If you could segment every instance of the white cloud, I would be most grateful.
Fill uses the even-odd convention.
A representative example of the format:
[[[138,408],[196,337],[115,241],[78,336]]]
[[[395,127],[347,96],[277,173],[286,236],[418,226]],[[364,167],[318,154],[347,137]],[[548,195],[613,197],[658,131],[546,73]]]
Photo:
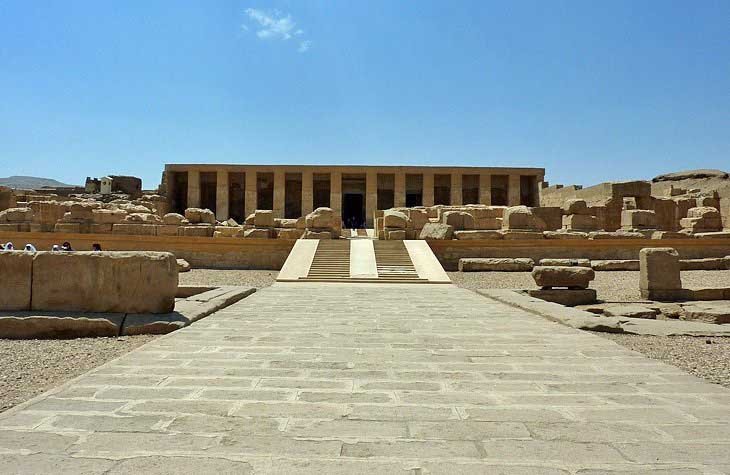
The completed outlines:
[[[310,48],[312,43],[310,40],[306,40],[301,42],[299,48],[298,47],[298,52],[302,53],[307,52]]]
[[[279,40],[286,41],[295,36],[301,37],[304,33],[304,29],[298,28],[295,22],[289,14],[284,15],[283,13],[277,10],[266,11],[252,8],[249,8],[244,11],[251,21],[256,32],[258,38],[268,40]],[[311,41],[307,40],[302,40],[299,44],[298,51],[303,53],[309,50],[311,46]],[[245,31],[249,31],[249,26],[244,24],[241,28]]]

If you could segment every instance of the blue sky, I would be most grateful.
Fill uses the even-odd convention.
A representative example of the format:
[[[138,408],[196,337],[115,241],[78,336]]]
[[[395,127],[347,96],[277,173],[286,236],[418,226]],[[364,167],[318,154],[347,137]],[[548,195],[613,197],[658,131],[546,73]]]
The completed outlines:
[[[730,168],[730,3],[726,1],[452,1],[292,1],[270,2],[156,0],[32,2],[0,0],[0,176],[19,174],[51,177],[80,184],[86,175],[131,174],[143,177],[145,189],[156,186],[166,162],[538,166],[546,167],[549,182],[592,184],[602,181],[652,177],[660,173],[690,168]]]

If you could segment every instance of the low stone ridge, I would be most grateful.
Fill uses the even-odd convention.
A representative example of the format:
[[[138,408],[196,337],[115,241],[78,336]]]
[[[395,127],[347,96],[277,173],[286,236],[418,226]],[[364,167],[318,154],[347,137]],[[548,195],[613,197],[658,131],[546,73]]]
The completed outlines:
[[[587,267],[591,267],[591,261],[588,259],[577,259],[546,258],[539,260],[538,266],[572,266]]]
[[[570,307],[581,305],[588,305],[597,301],[597,294],[595,289],[585,288],[587,289],[531,289],[526,292],[532,297]]]
[[[640,267],[640,263],[639,260],[591,260],[591,267],[596,271],[638,271]]]
[[[584,289],[588,288],[589,284],[595,277],[595,273],[590,267],[574,266],[537,266],[532,271],[532,276],[538,286],[544,289],[559,287],[564,287],[570,289]]]
[[[462,272],[482,272],[493,271],[516,272],[528,272],[532,270],[534,266],[534,260],[529,258],[459,258],[458,269]]]
[[[627,305],[613,305],[605,308],[603,313],[607,316],[612,317],[657,319],[656,318],[659,312],[656,310],[645,306],[637,305]]]

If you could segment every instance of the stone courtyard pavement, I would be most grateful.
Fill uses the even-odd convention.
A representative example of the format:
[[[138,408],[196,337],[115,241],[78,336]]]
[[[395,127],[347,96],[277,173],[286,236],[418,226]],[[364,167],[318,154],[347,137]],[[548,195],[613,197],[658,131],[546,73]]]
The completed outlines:
[[[730,472],[730,391],[691,376],[674,367],[641,356],[600,337],[564,327],[451,285],[324,284],[277,283],[187,328],[158,339],[0,417],[0,473],[256,473],[469,474],[648,473],[714,474]]]

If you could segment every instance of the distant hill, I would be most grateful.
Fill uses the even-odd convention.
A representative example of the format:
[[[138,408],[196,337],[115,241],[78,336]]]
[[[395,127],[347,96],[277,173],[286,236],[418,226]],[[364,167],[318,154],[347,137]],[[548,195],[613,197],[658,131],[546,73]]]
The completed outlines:
[[[64,187],[75,186],[73,185],[69,185],[53,179],[28,176],[11,176],[4,178],[0,178],[0,186],[23,189],[39,189],[46,186],[55,187]]]

